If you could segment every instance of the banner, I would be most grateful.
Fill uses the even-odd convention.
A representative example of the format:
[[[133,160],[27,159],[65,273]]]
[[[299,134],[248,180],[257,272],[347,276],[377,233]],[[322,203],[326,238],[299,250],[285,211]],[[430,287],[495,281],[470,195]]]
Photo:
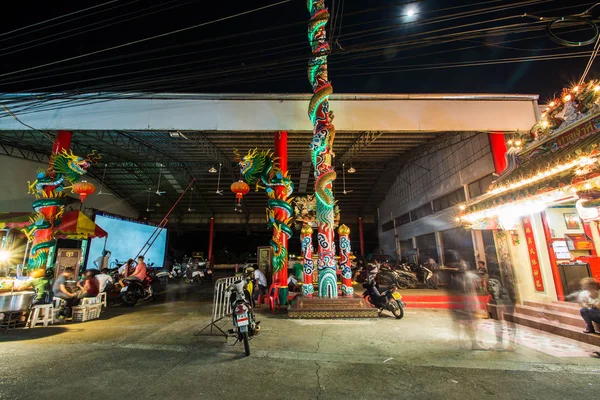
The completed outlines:
[[[525,235],[525,239],[527,244],[529,258],[533,276],[534,284],[536,291],[540,292],[544,292],[544,287],[539,260],[537,253],[537,249],[530,219],[529,217],[524,217],[523,222]]]

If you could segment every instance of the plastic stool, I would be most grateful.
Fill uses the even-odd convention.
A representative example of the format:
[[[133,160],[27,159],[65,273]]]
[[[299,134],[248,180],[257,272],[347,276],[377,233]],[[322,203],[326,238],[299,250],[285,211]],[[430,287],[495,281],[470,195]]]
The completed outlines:
[[[29,324],[29,329],[41,323],[45,327],[47,327],[49,323],[52,324],[54,323],[54,308],[53,304],[42,304],[38,305],[34,305],[31,312]]]

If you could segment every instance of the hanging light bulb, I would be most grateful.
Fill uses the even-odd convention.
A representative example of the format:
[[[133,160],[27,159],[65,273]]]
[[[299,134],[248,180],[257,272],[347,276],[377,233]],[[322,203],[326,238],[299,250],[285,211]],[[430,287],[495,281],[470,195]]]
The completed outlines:
[[[217,171],[215,167],[214,166],[210,166],[212,167],[207,171],[210,173],[216,173]]]

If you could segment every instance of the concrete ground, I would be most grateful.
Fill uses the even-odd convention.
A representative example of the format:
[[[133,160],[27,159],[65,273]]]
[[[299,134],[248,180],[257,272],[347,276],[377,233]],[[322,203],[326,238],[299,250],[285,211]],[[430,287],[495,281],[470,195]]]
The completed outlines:
[[[113,307],[104,312],[99,320],[0,333],[0,399],[170,399],[191,398],[214,399],[363,399],[382,398],[405,399],[584,399],[597,397],[600,391],[600,360],[589,357],[591,346],[524,328],[516,329],[517,344],[515,352],[486,350],[472,351],[463,330],[462,339],[449,312],[442,310],[407,310],[404,319],[398,321],[385,315],[375,320],[292,320],[260,310],[261,333],[250,342],[252,355],[246,359],[241,343],[230,347],[234,340],[225,341],[224,336],[210,336],[206,330],[197,337],[194,333],[210,322],[210,288],[171,289],[166,303],[148,302],[132,308]],[[483,320],[478,323],[478,338],[485,349],[496,345],[495,321]],[[228,319],[222,323],[228,329],[231,325]]]

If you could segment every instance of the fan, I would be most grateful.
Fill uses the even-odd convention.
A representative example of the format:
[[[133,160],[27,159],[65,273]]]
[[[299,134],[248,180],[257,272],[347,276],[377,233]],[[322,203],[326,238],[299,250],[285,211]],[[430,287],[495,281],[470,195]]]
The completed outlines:
[[[190,188],[190,197],[187,211],[189,212],[196,211],[195,209],[191,209],[191,205],[193,194],[193,193],[194,187]]]
[[[96,194],[101,195],[108,195],[112,196],[114,194],[110,193],[103,192],[103,189],[105,177],[106,172],[107,164],[105,163],[102,177],[100,189],[98,193]]]
[[[219,163],[218,178],[218,180],[216,192],[209,191],[206,193],[215,193],[222,196],[223,194],[223,190],[220,190],[220,183],[221,171],[222,163]]]
[[[346,190],[345,172],[345,164],[343,164],[343,194],[346,195],[349,193],[353,192],[353,190]]]
[[[157,195],[161,196],[161,195],[166,193],[165,191],[161,191],[160,189],[160,185],[161,179],[162,171],[163,170],[159,169],[159,176],[157,185],[157,189],[154,193]],[[152,192],[151,188],[149,188],[148,192]]]

